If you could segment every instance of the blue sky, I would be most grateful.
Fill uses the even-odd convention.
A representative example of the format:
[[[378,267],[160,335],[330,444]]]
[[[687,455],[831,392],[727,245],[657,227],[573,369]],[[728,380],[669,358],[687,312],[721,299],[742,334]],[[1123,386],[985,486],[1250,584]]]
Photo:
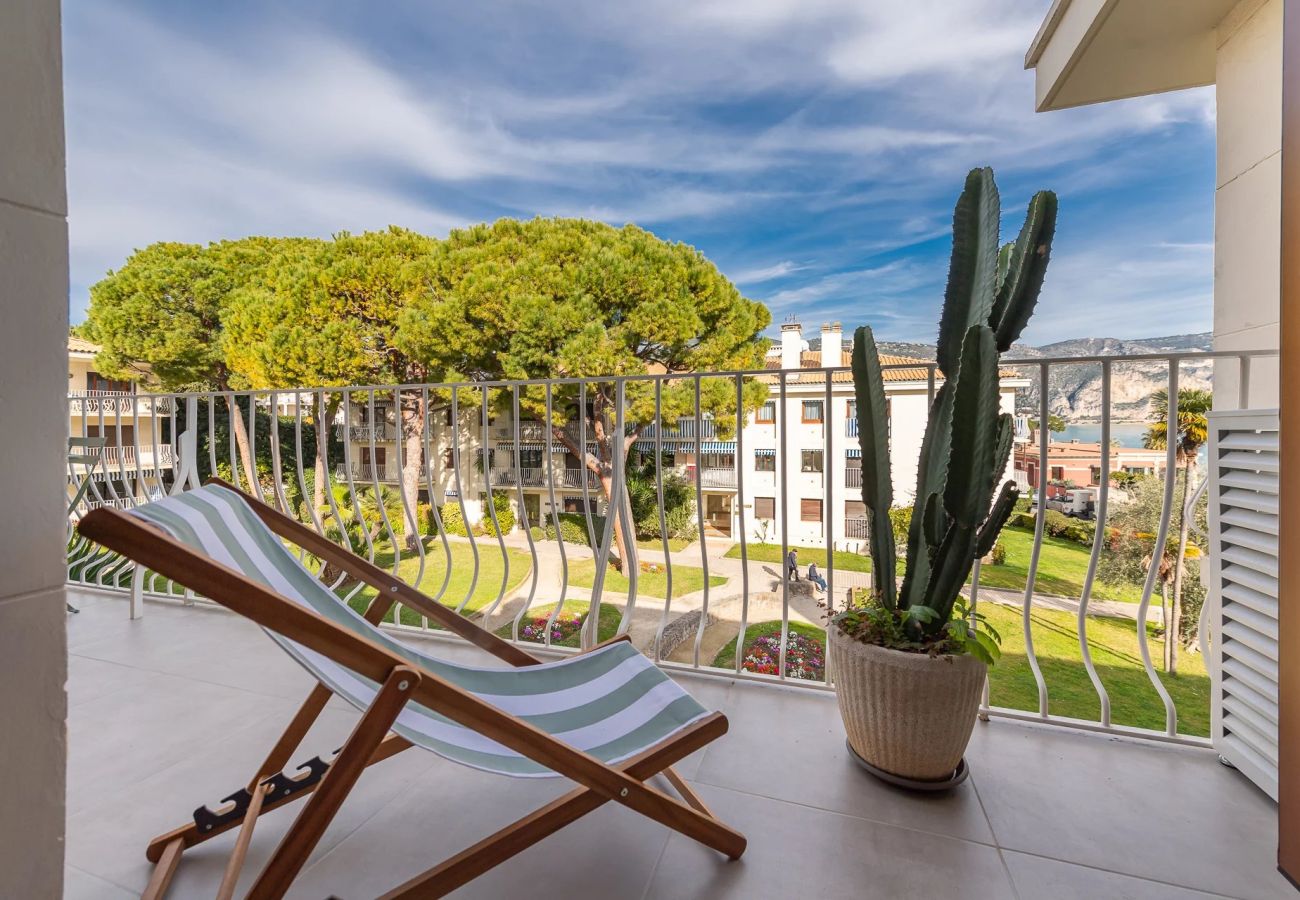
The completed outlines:
[[[1085,336],[1139,337],[1208,330],[1211,316],[1214,157],[1212,88],[1044,115],[1033,113],[1033,77],[1022,60],[1049,0],[637,0],[346,3],[333,0],[204,4],[66,0],[64,11],[73,321],[83,318],[87,287],[137,248],[158,240],[205,241],[251,234],[326,235],[398,224],[440,236],[455,227],[505,216],[566,215],[640,224],[663,237],[697,245],[751,297],[768,303],[775,323],[792,314],[814,329],[823,319],[871,325],[887,340],[930,340],[935,328],[946,268],[952,203],[970,166],[994,165],[1003,195],[1004,233],[1015,232],[1031,192],[1049,186],[1062,196],[1055,256],[1038,314],[1025,337],[1032,344]]]

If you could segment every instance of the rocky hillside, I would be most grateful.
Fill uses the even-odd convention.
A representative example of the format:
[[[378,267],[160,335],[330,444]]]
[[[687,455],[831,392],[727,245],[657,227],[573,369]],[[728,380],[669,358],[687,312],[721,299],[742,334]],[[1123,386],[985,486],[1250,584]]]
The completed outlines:
[[[1211,349],[1211,334],[1202,333],[1143,339],[1085,338],[1058,342],[1037,347],[1017,344],[1008,354],[1008,358],[1028,360],[1084,356],[1122,356]],[[1102,412],[1101,366],[1097,364],[1053,365],[1049,386],[1049,407],[1070,422],[1098,421]],[[1158,361],[1114,364],[1112,368],[1113,421],[1148,421],[1150,402],[1154,393],[1167,385],[1167,364]],[[1180,372],[1180,387],[1211,389],[1212,364],[1208,362],[1183,363]],[[934,346],[925,344],[882,342],[881,349],[888,352],[933,360]],[[1019,399],[1019,407],[1024,411],[1038,410],[1038,387],[1035,382]]]

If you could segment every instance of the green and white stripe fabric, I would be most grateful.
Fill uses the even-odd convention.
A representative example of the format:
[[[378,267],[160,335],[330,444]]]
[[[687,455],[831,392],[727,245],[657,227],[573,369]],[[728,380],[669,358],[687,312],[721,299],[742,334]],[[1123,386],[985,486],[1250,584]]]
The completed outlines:
[[[706,710],[626,641],[588,654],[523,668],[483,668],[455,664],[426,655],[369,624],[321,582],[275,536],[237,492],[214,484],[134,508],[131,514],[152,523],[182,543],[332,621],[366,637],[421,668],[455,684],[495,706],[610,764],[623,760],[659,742],[707,714]],[[517,777],[549,777],[557,773],[421,705],[408,704],[392,729],[411,742],[464,765]],[[268,634],[326,686],[362,710],[370,705],[378,685],[328,658],[268,629]]]

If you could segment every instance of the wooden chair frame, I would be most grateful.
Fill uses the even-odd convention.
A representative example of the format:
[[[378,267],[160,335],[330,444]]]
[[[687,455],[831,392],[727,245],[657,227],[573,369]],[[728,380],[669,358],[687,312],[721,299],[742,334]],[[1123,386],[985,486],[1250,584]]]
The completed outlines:
[[[670,766],[726,733],[727,721],[720,712],[706,716],[667,739],[618,765],[609,765],[565,743],[430,672],[419,670],[378,644],[328,620],[177,541],[145,521],[106,507],[88,513],[77,526],[82,535],[272,630],[326,656],[382,686],[348,739],[317,782],[271,797],[271,780],[293,784],[282,771],[333,693],[322,684],[314,687],[247,786],[251,795],[243,814],[201,832],[195,821],[153,838],[145,854],[156,865],[143,897],[162,898],[185,850],[237,826],[240,830],[217,897],[231,897],[258,816],[303,797],[310,798],[248,894],[250,898],[281,897],[300,871],[362,770],[413,745],[388,729],[407,702],[418,702],[577,782],[577,788],[390,891],[385,898],[441,897],[609,801],[622,804],[735,860],[745,852],[746,838],[720,821]],[[376,596],[364,615],[375,626],[399,601],[513,666],[535,665],[541,661],[263,502],[243,494],[250,507],[273,532],[376,589]],[[652,787],[647,780],[663,772],[681,800]],[[216,478],[208,482],[238,490]]]

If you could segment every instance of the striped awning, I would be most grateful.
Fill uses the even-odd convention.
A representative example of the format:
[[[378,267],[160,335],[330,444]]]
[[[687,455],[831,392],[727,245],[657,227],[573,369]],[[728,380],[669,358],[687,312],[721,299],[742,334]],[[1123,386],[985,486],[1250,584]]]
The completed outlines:
[[[844,452],[847,459],[856,459],[861,457],[861,448],[849,448]]]
[[[735,441],[702,441],[700,447],[701,453],[734,453],[736,448]]]
[[[775,457],[775,449],[769,448],[765,449],[762,448],[753,450],[756,457]]]
[[[530,441],[521,441],[518,445],[518,450],[533,450],[544,453],[546,446],[544,442]],[[567,446],[559,441],[552,441],[552,454],[564,454],[569,452]],[[516,446],[512,440],[507,439],[495,441],[497,449],[512,449]],[[588,443],[588,452],[596,453],[596,443]]]

